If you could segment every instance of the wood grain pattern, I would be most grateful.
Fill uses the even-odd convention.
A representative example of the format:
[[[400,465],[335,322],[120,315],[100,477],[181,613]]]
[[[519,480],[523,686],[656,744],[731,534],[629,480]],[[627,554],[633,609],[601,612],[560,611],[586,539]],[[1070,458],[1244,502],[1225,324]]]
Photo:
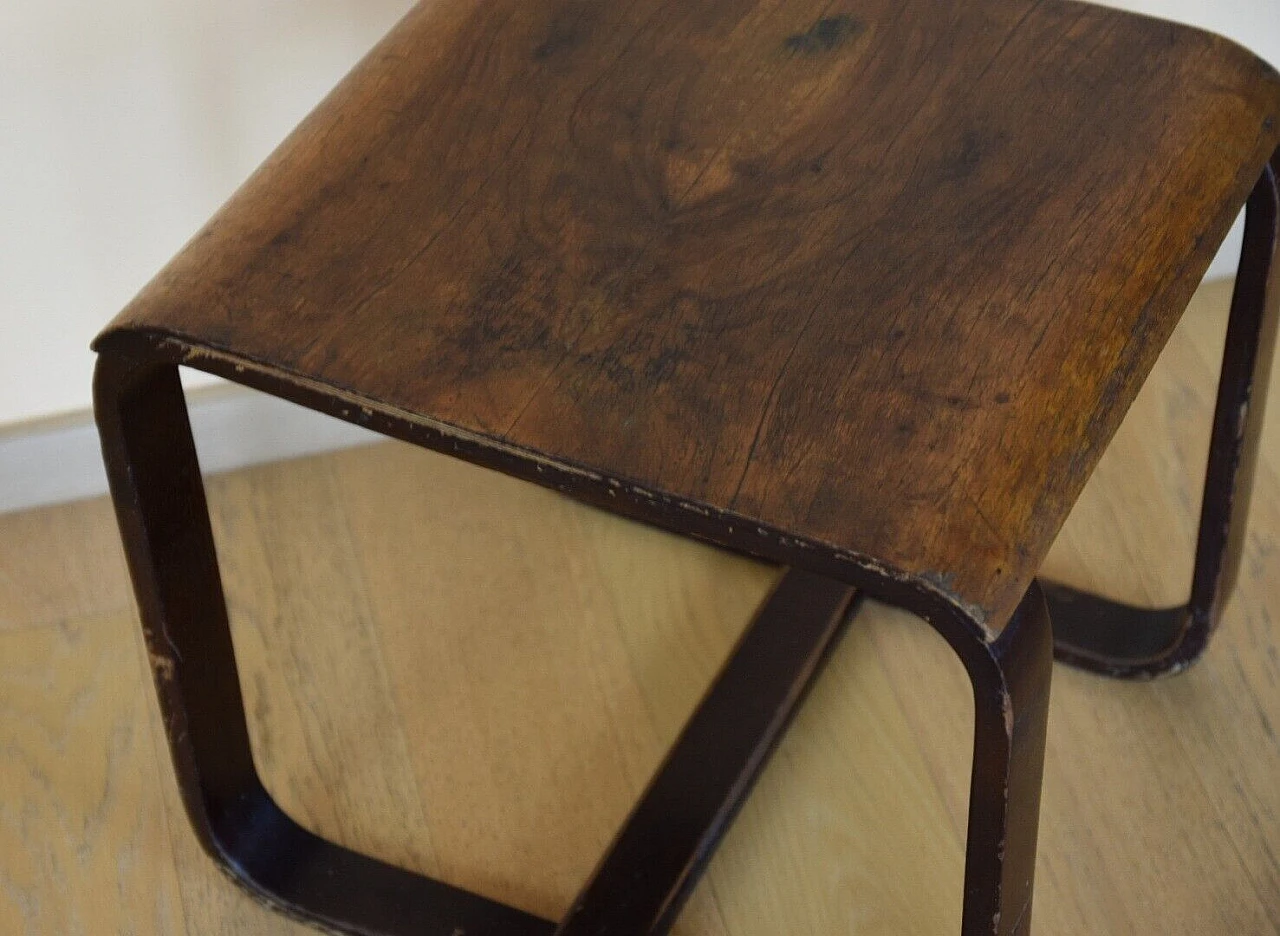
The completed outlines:
[[[209,484],[247,690],[263,694],[249,714],[270,789],[327,835],[409,860],[404,825],[423,822],[416,846],[434,845],[445,877],[514,902],[561,910],[606,839],[776,573],[771,569],[570,504],[543,491],[406,447],[392,445],[237,473]],[[1240,588],[1206,657],[1181,677],[1142,686],[1056,669],[1037,876],[1036,923],[1043,932],[1133,936],[1280,933],[1276,851],[1280,838],[1280,627],[1280,433],[1264,436]],[[126,593],[110,512],[102,500],[0,519],[0,554],[14,557],[38,530],[48,538],[5,614],[31,624],[0,634],[0,930],[11,934],[115,932],[301,936],[314,932],[261,908],[219,874],[188,832],[165,751],[134,619],[82,610]],[[958,917],[972,712],[969,683],[949,647],[910,616],[870,604],[850,631],[720,850],[680,925],[681,933],[726,936],[838,931],[864,936],[954,934]],[[1226,307],[1226,292],[1209,287],[1187,314],[1050,557],[1053,575],[1136,601],[1184,594],[1199,480]],[[584,670],[543,713],[523,694],[498,694],[504,678],[526,688],[553,672],[552,652],[570,654]],[[373,567],[405,599],[371,608],[360,580]],[[73,584],[56,556],[84,550],[104,571]],[[479,631],[521,625],[521,653],[496,653]],[[368,725],[395,716],[409,755],[389,757],[384,735]],[[371,758],[379,768],[332,774],[334,756]],[[297,686],[303,671],[334,680],[332,693]],[[530,834],[553,826],[542,809],[564,824],[542,850]],[[332,675],[346,664],[368,677],[365,686]],[[412,781],[417,814],[403,807],[404,779]],[[471,559],[507,558],[504,574]],[[443,676],[456,693],[423,684]],[[465,504],[465,525],[448,519]]]
[[[99,348],[157,345],[192,365],[325,398],[347,419],[443,429],[438,448],[462,435],[481,462],[513,457],[535,479],[547,464],[569,470],[587,497],[602,501],[632,487],[631,514],[777,560],[893,579],[947,599],[979,625],[998,630],[1023,593],[1280,135],[1280,77],[1237,46],[1188,28],[1062,0],[847,0],[841,4],[736,0],[699,4],[438,0],[413,10],[103,335]],[[658,494],[696,511],[664,508]]]
[[[340,494],[328,463],[302,461],[289,472],[220,478],[213,492],[224,507],[213,514],[215,536],[239,548],[222,553],[218,562],[231,583],[227,598],[238,652],[245,655],[239,672],[247,706],[261,730],[252,735],[254,759],[279,784],[281,807],[304,823],[365,853],[425,873],[434,873],[439,863],[418,797],[403,717],[391,698],[388,668],[366,596],[362,567],[354,548]],[[333,698],[343,699],[342,718],[319,718]],[[376,819],[395,815],[399,821],[390,828]],[[381,752],[376,759],[363,756],[370,748]]]
[[[118,532],[113,530],[112,509],[106,501],[98,500],[87,505],[65,505],[0,515],[0,631],[48,624],[117,612],[128,613],[133,601]]]
[[[139,654],[136,620],[128,612],[0,632],[0,857],[0,931],[17,936],[50,934],[131,933],[140,936],[163,936],[184,931],[184,911],[168,841],[162,789],[172,782],[162,769],[148,727],[148,713],[154,705]],[[104,528],[111,526],[98,504],[40,510],[51,522],[74,512]],[[79,596],[67,591],[67,611],[73,614]],[[74,550],[74,539],[68,536],[64,545]]]

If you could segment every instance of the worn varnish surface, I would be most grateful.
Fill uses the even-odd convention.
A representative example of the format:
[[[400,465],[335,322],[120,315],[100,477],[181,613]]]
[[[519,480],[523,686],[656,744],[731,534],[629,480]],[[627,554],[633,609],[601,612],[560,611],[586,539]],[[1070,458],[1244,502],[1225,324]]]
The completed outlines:
[[[372,410],[431,420],[714,510],[702,532],[724,542],[746,519],[821,546],[809,553],[877,560],[946,596],[978,620],[998,627],[1021,595],[1259,172],[1280,139],[1280,77],[1227,41],[1162,22],[1073,3],[952,0],[685,4],[442,0],[415,9],[108,330],[109,342],[177,340],[173,353],[215,349],[231,359],[189,358],[198,367],[259,366],[276,378],[353,393]],[[803,562],[762,537],[757,554]]]

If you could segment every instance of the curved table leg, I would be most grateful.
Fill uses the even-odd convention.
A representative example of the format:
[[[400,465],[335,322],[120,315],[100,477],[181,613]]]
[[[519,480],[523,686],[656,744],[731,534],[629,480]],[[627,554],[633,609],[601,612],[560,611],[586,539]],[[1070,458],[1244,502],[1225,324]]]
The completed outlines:
[[[1280,314],[1280,275],[1277,271],[1280,151],[1275,153],[1247,202],[1244,244],[1233,296],[1212,432],[1190,598],[1184,606],[1164,609],[1140,608],[1051,582],[1042,582],[1055,630],[1056,656],[1064,662],[1115,677],[1146,678],[1179,672],[1202,655],[1235,583],[1241,555],[1256,451],[1262,428],[1269,372]]]
[[[796,569],[788,572],[761,608],[667,757],[587,887],[558,930],[556,924],[455,887],[360,855],[301,828],[274,803],[255,770],[205,496],[176,366],[107,354],[100,358],[95,380],[95,406],[108,472],[178,783],[189,819],[205,850],[234,881],[275,910],[329,930],[366,936],[550,936],[555,933],[665,934],[848,622],[858,599],[853,587]]]
[[[973,656],[960,652],[974,688],[975,726],[967,841],[962,934],[966,936],[1025,936],[1030,930],[1032,897],[1053,651],[1051,622],[1040,587],[1033,583],[1008,625],[996,641]]]
[[[198,839],[220,868],[258,899],[285,914],[339,932],[365,934],[421,934],[492,933],[550,936],[555,925],[526,913],[366,857],[329,842],[300,827],[277,806],[263,786],[254,767],[225,604],[202,484],[177,368],[103,354],[95,375],[95,407],[107,469],[183,803]]]

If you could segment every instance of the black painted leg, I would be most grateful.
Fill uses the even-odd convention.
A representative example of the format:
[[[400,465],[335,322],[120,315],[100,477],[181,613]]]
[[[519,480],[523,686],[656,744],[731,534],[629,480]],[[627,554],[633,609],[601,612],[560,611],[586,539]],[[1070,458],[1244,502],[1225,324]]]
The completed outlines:
[[[1139,608],[1054,583],[1042,582],[1054,627],[1058,660],[1115,677],[1146,678],[1179,672],[1202,655],[1235,583],[1241,557],[1256,451],[1261,433],[1269,374],[1280,314],[1280,275],[1277,271],[1280,157],[1278,151],[1253,190],[1247,205],[1244,244],[1233,295],[1212,433],[1190,598],[1184,606],[1166,609]]]
[[[103,354],[96,373],[95,402],[103,448],[173,760],[186,812],[203,847],[228,874],[257,898],[290,916],[336,931],[370,936],[435,935],[442,936],[552,936],[557,924],[433,880],[368,858],[309,833],[284,814],[265,791],[254,766],[206,502],[176,367]],[[855,590],[818,576],[792,570],[784,577],[738,645],[560,930],[567,933],[666,933],[852,613]]]
[[[253,763],[225,605],[201,480],[176,367],[102,355],[95,378],[95,407],[108,471],[174,765],[186,810],[202,846],[229,875],[259,899],[288,915],[338,931],[372,936],[484,934],[551,935],[554,924],[506,906],[354,853],[305,831],[282,812],[262,786]]]
[[[975,733],[966,852],[965,891],[962,936],[1027,936],[1030,928],[1040,800],[1053,655],[1053,643],[1049,615],[1040,589],[1034,582],[1008,625],[983,656],[965,660],[975,691]]]
[[[668,932],[712,855],[854,612],[855,590],[832,580],[793,569],[783,578],[746,633],[668,755],[602,861],[556,931],[559,936],[583,936],[608,933],[612,936],[654,936]]]

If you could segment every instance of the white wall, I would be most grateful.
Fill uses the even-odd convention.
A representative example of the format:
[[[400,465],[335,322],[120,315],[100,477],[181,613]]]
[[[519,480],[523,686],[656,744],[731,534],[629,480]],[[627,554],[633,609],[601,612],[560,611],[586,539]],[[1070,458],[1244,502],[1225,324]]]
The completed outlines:
[[[88,406],[91,357],[86,347],[93,334],[153,274],[293,125],[410,4],[407,0],[0,0],[0,425]],[[1119,0],[1119,6],[1202,25],[1231,36],[1280,65],[1280,0]],[[1230,256],[1213,269],[1217,275],[1230,274]]]
[[[0,424],[86,407],[90,400],[91,338],[192,234],[289,130],[409,7],[412,0],[0,0]]]

